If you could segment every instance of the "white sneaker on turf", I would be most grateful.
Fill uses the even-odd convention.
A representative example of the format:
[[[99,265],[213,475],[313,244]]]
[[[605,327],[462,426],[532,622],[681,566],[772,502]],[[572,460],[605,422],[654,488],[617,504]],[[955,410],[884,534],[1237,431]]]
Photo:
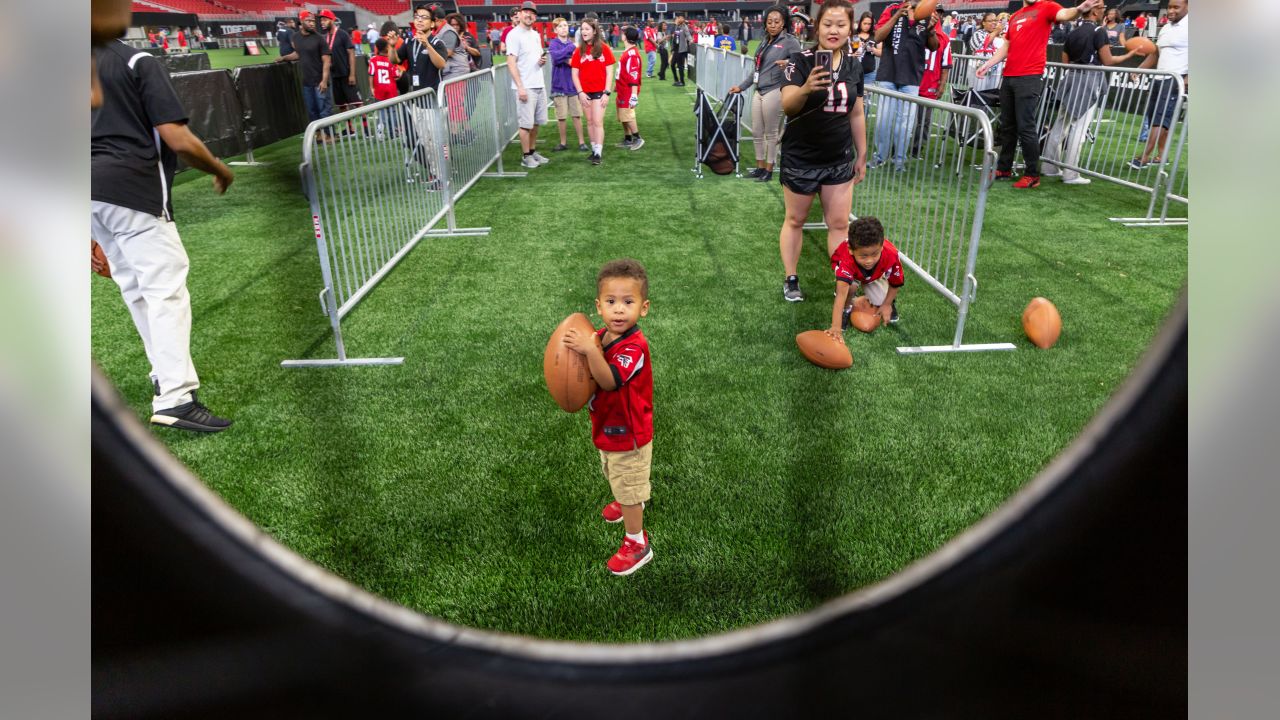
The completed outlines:
[[[525,168],[531,169],[539,167],[540,165],[537,161],[532,155],[524,156],[521,161],[521,166]]]
[[[1091,184],[1091,179],[1082,177],[1075,177],[1077,178],[1065,179],[1063,180],[1063,184],[1070,185],[1086,185]]]
[[[546,157],[536,151],[531,154],[532,158],[536,161],[538,165],[545,165],[549,163],[550,159]]]

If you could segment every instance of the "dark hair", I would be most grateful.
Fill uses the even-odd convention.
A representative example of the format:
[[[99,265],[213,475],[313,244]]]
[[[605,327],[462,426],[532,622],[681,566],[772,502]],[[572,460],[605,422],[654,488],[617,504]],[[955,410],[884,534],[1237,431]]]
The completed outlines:
[[[847,0],[825,0],[820,7],[813,21],[815,35],[824,15],[829,11],[836,10],[844,10],[849,20],[851,28],[851,35],[857,32],[856,25],[855,10],[852,4]]]
[[[605,280],[613,278],[631,278],[639,281],[641,285],[641,295],[642,299],[648,300],[648,280],[646,270],[640,262],[629,258],[625,258],[607,262],[600,270],[597,276],[597,293],[599,293],[601,285]]]
[[[639,44],[640,34],[637,28],[633,27],[626,27],[623,33],[626,39],[626,41],[633,45]]]
[[[424,3],[418,3],[413,6],[412,12],[415,13],[419,11],[427,11],[434,16],[434,10],[435,6]]]
[[[867,11],[860,16],[855,27],[855,34],[860,33],[863,21],[868,19],[872,20],[872,28],[871,32],[875,32],[875,18],[871,12]]]
[[[455,12],[447,14],[444,18],[446,22],[451,24],[456,20],[461,28],[465,31],[466,29],[466,22],[464,17],[461,13]]]
[[[385,54],[388,48],[389,48],[389,44],[387,40],[380,38],[375,44],[376,52],[379,54]]]
[[[591,26],[593,30],[593,35],[589,52],[592,58],[599,58],[603,55],[604,41],[598,22],[594,19],[590,18],[585,18],[580,24],[578,32],[578,39],[582,38],[581,29],[584,26]],[[583,49],[587,49],[587,44],[583,40],[582,45]]]
[[[782,5],[775,5],[766,9],[763,14],[763,23],[766,24],[770,14],[776,13],[781,16],[783,29],[780,34],[789,33],[791,21],[790,14],[787,8]]]
[[[882,244],[885,238],[883,227],[879,220],[872,216],[865,216],[859,218],[850,224],[848,241],[851,248],[860,248],[876,246]]]
[[[389,20],[383,23],[379,32],[381,35],[385,35],[391,32],[399,32],[399,27],[397,23]]]

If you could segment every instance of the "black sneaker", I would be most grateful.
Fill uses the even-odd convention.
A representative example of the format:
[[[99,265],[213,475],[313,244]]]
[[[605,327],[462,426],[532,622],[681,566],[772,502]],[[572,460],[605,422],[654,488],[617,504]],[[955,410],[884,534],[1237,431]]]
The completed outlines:
[[[590,152],[590,149],[588,145],[584,143],[580,143],[577,150],[584,152]]]
[[[589,159],[592,165],[596,165],[597,166],[602,164],[602,157],[597,154],[592,154]]]
[[[640,137],[635,137],[630,145],[629,150],[634,151],[640,149],[645,143],[644,139]]]
[[[852,306],[845,308],[842,312],[842,317],[841,326],[842,330],[847,330],[851,324],[851,318]]]
[[[215,416],[204,406],[200,403],[193,392],[193,398],[191,402],[168,409],[155,412],[150,419],[151,425],[156,425],[200,432],[220,432],[231,425],[232,421]]]
[[[784,282],[783,295],[784,299],[789,302],[798,302],[802,301],[806,298],[798,286],[798,279],[789,278]]]
[[[772,181],[773,175],[772,171],[765,170],[757,177],[755,181],[763,183]]]
[[[762,168],[756,167],[749,172],[744,175],[745,178],[753,180],[757,178],[766,171]]]
[[[897,324],[899,321],[899,316],[898,312],[896,308],[896,299],[891,306],[891,316],[889,320],[890,324]]]
[[[632,140],[625,139],[615,144],[615,147],[622,149],[630,149],[633,143]]]
[[[559,152],[564,151],[568,149],[568,145],[561,143],[552,148],[552,152]]]

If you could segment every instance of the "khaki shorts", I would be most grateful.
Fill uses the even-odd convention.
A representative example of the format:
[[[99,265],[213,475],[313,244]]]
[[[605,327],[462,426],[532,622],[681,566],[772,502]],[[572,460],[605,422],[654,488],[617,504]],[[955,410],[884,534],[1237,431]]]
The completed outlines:
[[[870,304],[876,307],[881,306],[885,301],[889,287],[888,279],[885,276],[873,282],[861,284],[860,287],[862,293]],[[857,296],[858,288],[853,288],[850,293],[847,300],[846,306],[852,306]]]
[[[636,118],[636,113],[634,108],[617,108],[617,115],[619,122],[635,122]]]
[[[547,93],[545,88],[526,88],[528,100],[522,103],[516,98],[518,126],[523,129],[531,129],[536,125],[543,125],[547,123]]]
[[[622,505],[636,505],[649,500],[651,492],[650,477],[652,442],[635,450],[618,452],[600,451],[602,472],[609,481],[615,500]]]
[[[578,97],[575,95],[557,95],[553,97],[556,116],[558,120],[564,120],[570,116],[575,117],[582,117],[582,112]]]

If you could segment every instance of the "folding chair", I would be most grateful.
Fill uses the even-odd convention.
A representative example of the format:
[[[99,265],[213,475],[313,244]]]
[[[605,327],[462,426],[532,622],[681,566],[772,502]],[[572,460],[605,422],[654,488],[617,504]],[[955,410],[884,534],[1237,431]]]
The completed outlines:
[[[741,94],[731,94],[722,102],[718,113],[709,97],[700,87],[697,91],[694,112],[697,117],[696,128],[696,156],[693,171],[699,179],[703,177],[702,164],[707,165],[713,173],[723,175],[733,174],[737,177],[742,177],[739,168],[740,117],[743,101]]]

